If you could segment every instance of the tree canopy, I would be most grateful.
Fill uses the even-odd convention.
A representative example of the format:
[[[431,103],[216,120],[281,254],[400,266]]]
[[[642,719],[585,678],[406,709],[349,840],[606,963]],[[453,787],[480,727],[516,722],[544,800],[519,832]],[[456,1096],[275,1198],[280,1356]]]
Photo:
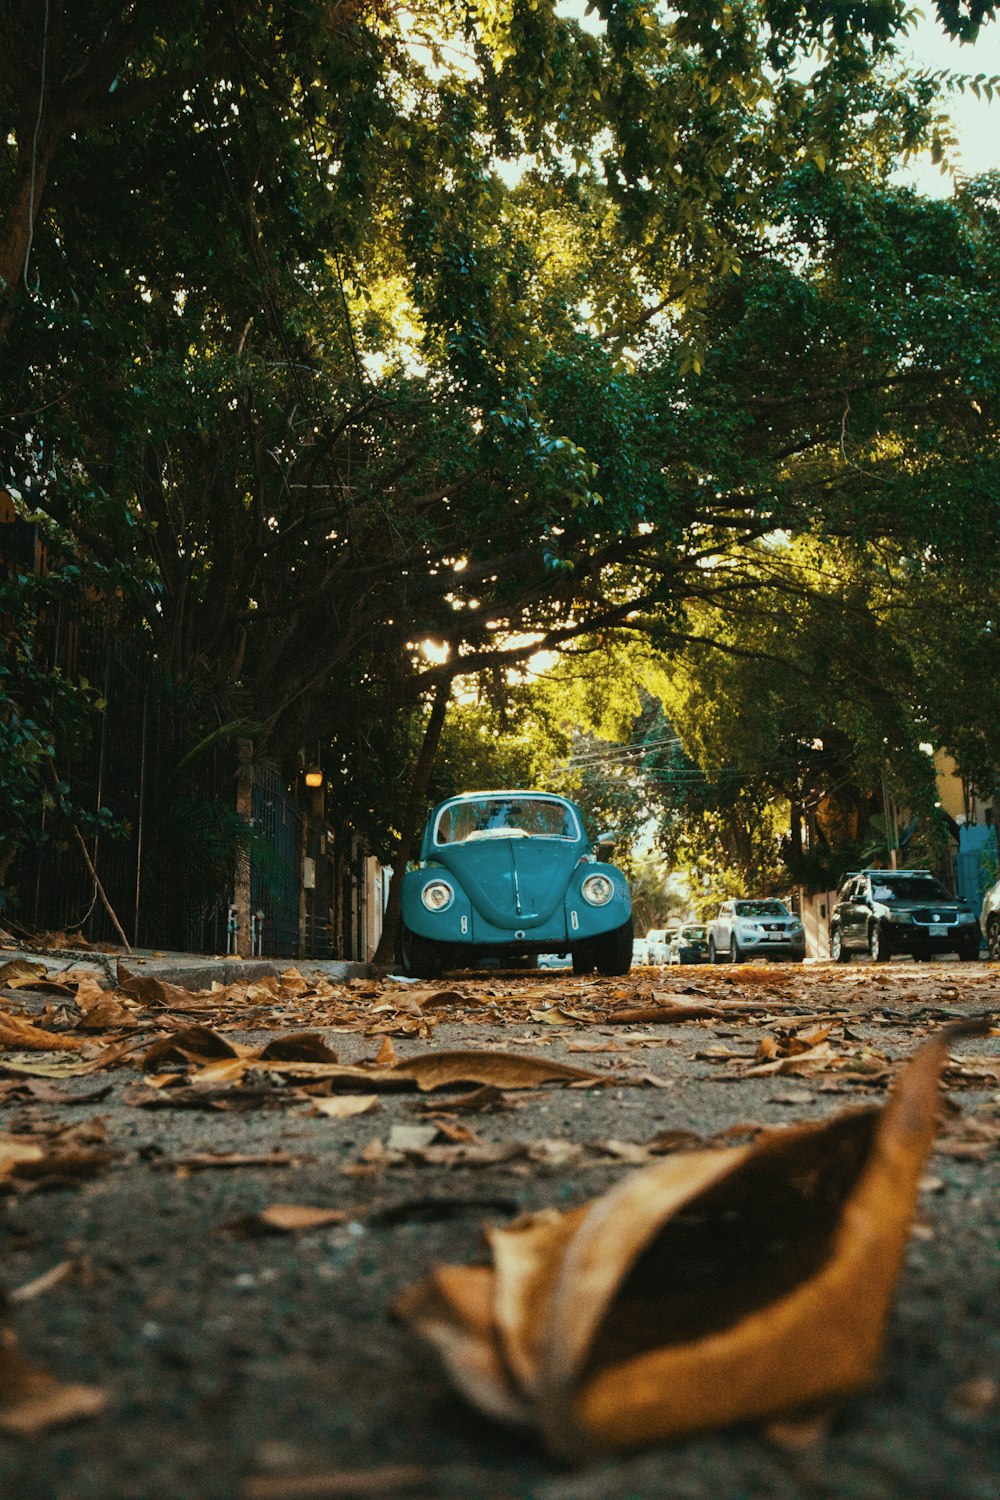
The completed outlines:
[[[0,165],[1,481],[117,627],[137,633],[179,692],[194,745],[208,734],[250,735],[257,752],[289,765],[302,745],[322,740],[357,785],[343,801],[381,838],[400,816],[399,760],[432,687],[458,673],[506,693],[508,668],[537,650],[627,626],[671,654],[705,645],[718,615],[823,592],[770,566],[776,533],[886,559],[893,602],[934,597],[937,640],[913,649],[927,676],[956,629],[950,589],[963,581],[964,650],[986,662],[996,532],[997,184],[969,183],[949,202],[929,203],[890,183],[895,163],[940,134],[938,85],[902,71],[897,51],[911,18],[903,4],[702,0],[665,11],[636,0],[601,0],[581,19],[551,0],[243,3],[15,0],[0,24],[0,105],[7,125]],[[956,747],[985,766],[993,750],[986,716],[949,684],[925,715],[948,723]],[[939,4],[950,30],[970,37],[995,7]]]

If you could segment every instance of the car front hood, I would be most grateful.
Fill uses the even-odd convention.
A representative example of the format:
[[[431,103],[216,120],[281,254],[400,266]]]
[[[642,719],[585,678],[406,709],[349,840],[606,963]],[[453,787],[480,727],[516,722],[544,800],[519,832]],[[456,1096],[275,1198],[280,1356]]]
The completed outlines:
[[[561,904],[572,872],[580,857],[579,844],[534,837],[477,839],[435,849],[434,858],[448,869],[460,883],[476,911],[494,927],[524,929],[541,925],[550,919]]]

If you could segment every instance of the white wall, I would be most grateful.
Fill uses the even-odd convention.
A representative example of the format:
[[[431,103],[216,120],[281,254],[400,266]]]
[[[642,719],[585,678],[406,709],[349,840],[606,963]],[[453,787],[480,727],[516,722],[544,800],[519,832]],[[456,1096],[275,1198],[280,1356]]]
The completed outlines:
[[[836,891],[809,895],[800,887],[799,892],[799,909],[805,932],[807,958],[829,958],[829,917],[836,900]]]

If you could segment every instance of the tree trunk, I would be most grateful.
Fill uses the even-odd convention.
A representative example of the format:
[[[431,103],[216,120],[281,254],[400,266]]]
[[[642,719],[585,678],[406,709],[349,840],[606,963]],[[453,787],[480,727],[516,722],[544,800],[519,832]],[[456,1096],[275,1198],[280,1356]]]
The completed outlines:
[[[48,134],[43,134],[34,153],[22,152],[18,162],[7,205],[0,223],[0,342],[5,337],[14,315],[16,302],[24,275],[55,143]]]
[[[236,940],[236,950],[239,957],[251,958],[251,869],[248,849],[241,846],[237,853],[234,881],[234,904],[237,927]],[[242,738],[237,741],[238,766],[236,784],[236,811],[247,824],[251,824],[253,813],[253,742]]]
[[[424,806],[449,702],[452,684],[450,677],[441,680],[436,690],[419,755],[415,766],[402,822],[399,842],[393,863],[387,903],[384,914],[382,933],[373,960],[376,965],[390,967],[397,957],[400,932],[401,886],[402,878],[413,852],[418,823]]]

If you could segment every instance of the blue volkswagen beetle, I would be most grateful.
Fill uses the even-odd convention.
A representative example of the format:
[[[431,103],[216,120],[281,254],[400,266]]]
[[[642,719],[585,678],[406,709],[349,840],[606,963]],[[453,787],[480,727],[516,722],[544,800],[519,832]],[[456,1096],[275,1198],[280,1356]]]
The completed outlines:
[[[565,798],[542,792],[514,790],[469,793],[447,799],[432,811],[424,831],[418,866],[404,874],[401,896],[403,958],[408,974],[432,978],[444,968],[478,966],[485,958],[513,961],[544,953],[569,953],[575,973],[626,974],[632,962],[633,930],[629,885],[620,870],[593,857],[579,808]]]

